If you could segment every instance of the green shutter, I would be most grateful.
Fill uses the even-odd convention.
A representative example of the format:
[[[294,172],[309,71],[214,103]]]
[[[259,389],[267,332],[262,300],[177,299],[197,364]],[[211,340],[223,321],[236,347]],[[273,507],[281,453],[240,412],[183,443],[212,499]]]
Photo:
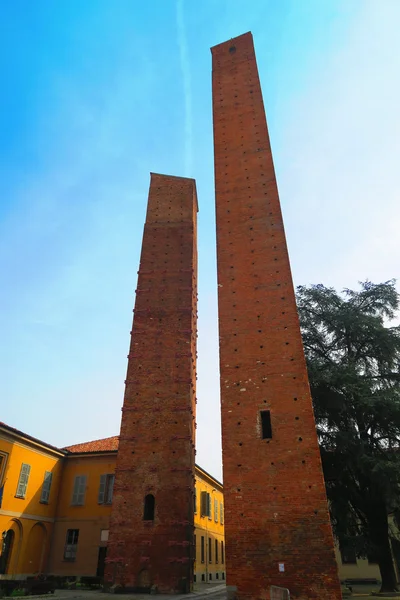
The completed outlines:
[[[86,476],[80,476],[80,480],[78,496],[78,503],[79,505],[83,505],[84,503],[86,487]]]
[[[105,496],[106,483],[107,479],[107,476],[108,475],[104,474],[100,476],[100,482],[98,496],[98,504],[104,504]]]
[[[50,492],[52,480],[52,473],[46,471],[44,477],[44,479],[42,489],[40,502],[44,503],[48,503],[49,501]]]
[[[16,496],[20,498],[25,498],[28,483],[30,472],[31,466],[28,464],[22,463],[17,489]]]
[[[86,476],[81,475],[75,477],[73,493],[72,500],[72,505],[83,505],[84,503],[86,487]]]
[[[111,474],[107,476],[107,484],[106,497],[105,499],[107,504],[111,504],[113,499],[113,492],[115,480],[115,475]]]
[[[203,491],[201,493],[201,516],[207,516],[207,492]]]
[[[207,515],[210,519],[211,517],[211,497],[209,493],[207,493]]]

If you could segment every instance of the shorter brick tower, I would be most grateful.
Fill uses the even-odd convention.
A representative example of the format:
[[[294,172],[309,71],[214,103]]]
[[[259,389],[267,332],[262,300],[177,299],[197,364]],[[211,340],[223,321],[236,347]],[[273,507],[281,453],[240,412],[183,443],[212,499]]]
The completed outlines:
[[[212,48],[213,68],[213,105],[216,202],[221,397],[227,584],[237,588],[238,598],[269,599],[271,585],[288,588],[294,599],[338,600],[341,596],[312,405],[278,192],[252,38],[249,33]]]
[[[148,590],[155,585],[161,593],[189,592],[192,588],[194,552],[193,545],[194,515],[195,422],[197,267],[196,221],[198,208],[195,181],[191,179],[152,174],[138,279],[124,400],[107,557],[106,583],[123,585],[127,590]]]

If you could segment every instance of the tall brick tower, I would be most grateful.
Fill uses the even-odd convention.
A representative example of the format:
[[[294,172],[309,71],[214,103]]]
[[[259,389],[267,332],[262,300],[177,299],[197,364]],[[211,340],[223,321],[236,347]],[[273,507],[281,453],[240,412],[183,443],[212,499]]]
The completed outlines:
[[[227,585],[237,587],[237,598],[269,598],[270,585],[287,587],[294,598],[328,600],[341,598],[332,536],[306,368],[276,181],[252,38],[248,33],[212,48],[213,70],[213,107],[215,163],[221,395]]]
[[[147,589],[155,584],[162,593],[191,591],[193,579],[193,563],[195,435],[195,419],[197,287],[197,251],[196,224],[198,208],[195,181],[191,179],[152,174],[137,287],[120,436],[107,558],[106,581],[134,590]]]

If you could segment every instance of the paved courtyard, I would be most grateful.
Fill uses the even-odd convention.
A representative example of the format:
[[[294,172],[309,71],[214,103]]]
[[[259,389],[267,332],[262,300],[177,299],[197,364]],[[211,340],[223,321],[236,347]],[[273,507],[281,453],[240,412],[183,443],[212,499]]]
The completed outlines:
[[[209,596],[214,599],[223,600],[226,598],[226,587],[225,583],[213,584],[200,583],[195,585],[194,590],[191,594],[172,595],[158,594],[154,596],[147,594],[119,594],[105,593],[98,590],[83,590],[77,589],[71,590],[57,589],[54,594],[48,594],[35,596],[35,598],[46,598],[48,600],[118,600],[149,600],[152,598],[159,600],[184,599],[193,598],[193,600],[200,600]]]

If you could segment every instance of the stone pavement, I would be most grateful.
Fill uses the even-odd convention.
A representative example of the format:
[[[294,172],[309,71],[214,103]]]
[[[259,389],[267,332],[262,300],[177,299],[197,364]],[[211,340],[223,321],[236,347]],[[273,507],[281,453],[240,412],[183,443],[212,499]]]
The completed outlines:
[[[47,600],[152,600],[200,600],[204,598],[209,598],[213,600],[226,600],[226,587],[225,583],[213,584],[199,583],[194,585],[194,591],[189,594],[170,595],[160,594],[153,595],[145,594],[119,594],[105,593],[98,590],[73,589],[75,590],[56,589],[54,594],[37,595],[33,598],[47,598]]]

